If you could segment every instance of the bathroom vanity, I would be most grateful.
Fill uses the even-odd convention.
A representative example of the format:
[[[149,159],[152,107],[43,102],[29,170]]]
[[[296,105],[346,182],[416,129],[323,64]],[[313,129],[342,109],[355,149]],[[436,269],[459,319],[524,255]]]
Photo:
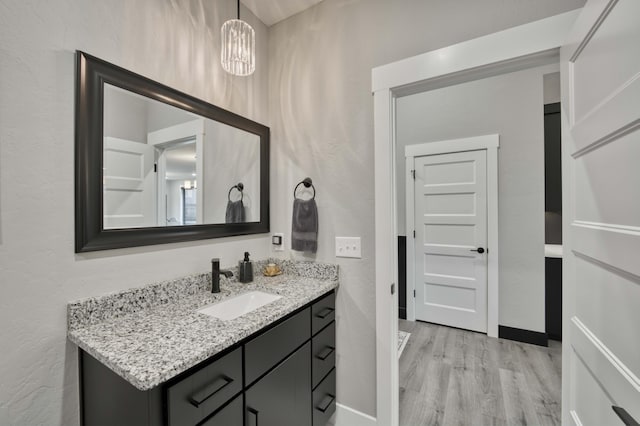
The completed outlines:
[[[283,275],[270,278],[259,276],[249,285],[222,278],[220,294],[211,294],[207,273],[96,298],[82,300],[68,304],[69,339],[79,346],[81,402],[81,420],[83,424],[188,425],[324,426],[335,411],[336,380],[335,359],[335,290],[338,284],[337,266],[303,262],[282,262]],[[277,300],[234,319],[223,321],[197,312],[201,308],[249,291],[259,291],[282,296]]]

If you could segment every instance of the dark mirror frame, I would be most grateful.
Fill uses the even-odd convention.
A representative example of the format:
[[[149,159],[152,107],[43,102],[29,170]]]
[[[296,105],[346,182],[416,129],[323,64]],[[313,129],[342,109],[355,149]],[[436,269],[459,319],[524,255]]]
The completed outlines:
[[[269,161],[270,129],[263,125],[127,70],[94,57],[78,50],[76,56],[75,176],[75,211],[76,253],[130,247],[263,233],[270,232],[269,207]],[[109,84],[181,109],[243,130],[259,136],[260,140],[260,222],[225,224],[209,224],[163,227],[115,229],[103,229],[103,119],[104,83]]]

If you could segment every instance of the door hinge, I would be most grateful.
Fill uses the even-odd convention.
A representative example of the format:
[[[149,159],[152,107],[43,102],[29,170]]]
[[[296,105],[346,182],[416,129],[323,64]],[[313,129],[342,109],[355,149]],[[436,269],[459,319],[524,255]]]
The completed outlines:
[[[391,293],[392,295],[395,294],[395,283],[392,283],[391,286]]]
[[[414,288],[413,292],[413,296],[415,299],[416,295],[416,291]]]
[[[411,170],[411,172],[413,180],[417,179],[416,178],[416,173],[415,173],[416,171],[415,170]]]
[[[154,173],[157,173],[157,163],[154,163]]]
[[[413,230],[413,237],[415,240],[416,236],[416,232],[417,231]]]

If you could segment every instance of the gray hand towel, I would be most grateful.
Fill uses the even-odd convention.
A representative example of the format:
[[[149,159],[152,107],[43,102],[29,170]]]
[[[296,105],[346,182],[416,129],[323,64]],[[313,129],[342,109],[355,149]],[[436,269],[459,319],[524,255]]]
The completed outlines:
[[[316,253],[317,249],[318,221],[318,216],[317,207],[314,199],[306,200],[294,199],[292,223],[292,249],[298,251]]]
[[[225,218],[226,223],[241,223],[245,222],[245,209],[242,200],[236,201],[228,201]]]

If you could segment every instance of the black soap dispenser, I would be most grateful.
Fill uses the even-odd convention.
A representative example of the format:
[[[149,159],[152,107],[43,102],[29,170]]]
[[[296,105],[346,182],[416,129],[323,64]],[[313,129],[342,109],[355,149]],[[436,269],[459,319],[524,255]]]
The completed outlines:
[[[248,283],[253,281],[253,270],[252,263],[249,258],[250,255],[249,252],[244,252],[244,260],[239,262],[239,281],[242,283]]]

